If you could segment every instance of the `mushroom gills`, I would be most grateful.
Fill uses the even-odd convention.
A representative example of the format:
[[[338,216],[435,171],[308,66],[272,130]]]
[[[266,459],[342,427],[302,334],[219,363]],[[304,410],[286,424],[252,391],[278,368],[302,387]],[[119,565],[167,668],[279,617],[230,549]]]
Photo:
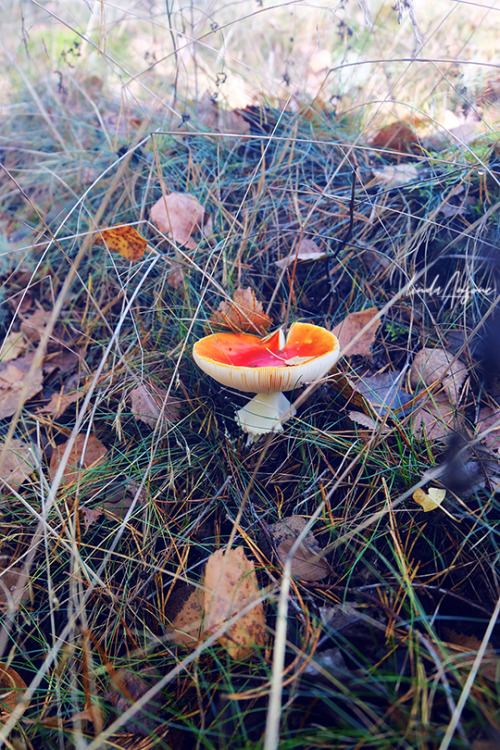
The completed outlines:
[[[289,412],[285,420],[295,415],[296,411],[291,405],[289,400],[280,392],[271,392],[267,393],[259,393],[244,406],[236,412],[236,418],[242,430],[248,433],[252,436],[256,436],[273,431],[278,432],[283,430],[281,418]]]

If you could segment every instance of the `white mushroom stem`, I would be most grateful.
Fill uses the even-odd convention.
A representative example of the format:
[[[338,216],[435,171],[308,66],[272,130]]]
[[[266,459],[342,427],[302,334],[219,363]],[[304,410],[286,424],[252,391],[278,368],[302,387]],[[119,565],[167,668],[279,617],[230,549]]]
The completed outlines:
[[[281,419],[288,411],[287,419],[295,415],[296,411],[291,405],[288,399],[280,392],[270,392],[268,393],[259,393],[243,407],[236,412],[236,418],[241,428],[252,436],[256,436],[274,431],[278,432],[283,430]]]

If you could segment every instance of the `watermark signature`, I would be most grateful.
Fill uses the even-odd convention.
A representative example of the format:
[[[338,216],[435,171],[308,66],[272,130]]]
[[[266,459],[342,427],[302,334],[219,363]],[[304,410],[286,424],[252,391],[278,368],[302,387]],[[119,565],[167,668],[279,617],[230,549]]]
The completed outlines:
[[[435,276],[430,286],[414,286],[410,287],[409,292],[410,296],[420,295],[423,296],[435,296],[442,300],[457,302],[465,305],[476,295],[480,294],[486,296],[491,296],[495,291],[494,287],[479,287],[471,284],[467,286],[463,284],[463,280],[457,270],[446,283],[447,284],[443,286],[439,276]]]

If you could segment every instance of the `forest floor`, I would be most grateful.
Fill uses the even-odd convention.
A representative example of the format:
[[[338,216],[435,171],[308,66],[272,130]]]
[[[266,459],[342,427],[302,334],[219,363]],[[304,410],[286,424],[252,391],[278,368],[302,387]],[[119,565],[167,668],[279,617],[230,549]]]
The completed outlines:
[[[357,129],[349,111],[319,96],[263,97],[232,107],[209,94],[174,100],[176,120],[123,103],[94,72],[70,70],[21,86],[22,66],[11,70],[18,91],[4,108],[0,141],[0,428],[0,547],[0,745],[11,748],[296,748],[467,748],[491,750],[500,744],[500,649],[498,572],[500,500],[500,190],[499,93],[491,81],[474,100],[456,107],[450,127],[439,129],[423,117],[386,117],[370,130]],[[193,345],[206,335],[240,331],[259,337],[300,320],[336,333],[341,355],[331,371],[286,393],[297,414],[255,440],[242,430],[234,414],[252,397],[205,375],[192,358]],[[78,47],[64,49],[72,68],[85,53]]]

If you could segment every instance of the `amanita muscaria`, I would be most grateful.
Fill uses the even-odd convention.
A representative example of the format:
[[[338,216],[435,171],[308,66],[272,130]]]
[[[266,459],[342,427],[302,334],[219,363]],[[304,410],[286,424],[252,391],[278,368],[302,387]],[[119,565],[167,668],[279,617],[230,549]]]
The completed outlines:
[[[292,324],[286,337],[281,328],[263,338],[247,333],[218,333],[207,336],[196,342],[193,348],[194,360],[201,369],[221,384],[243,391],[258,394],[236,413],[237,419],[243,430],[255,436],[275,430],[282,430],[281,419],[288,411],[287,419],[295,413],[283,392],[320,378],[332,368],[339,356],[339,344],[335,335],[324,328],[310,324],[296,322]]]

